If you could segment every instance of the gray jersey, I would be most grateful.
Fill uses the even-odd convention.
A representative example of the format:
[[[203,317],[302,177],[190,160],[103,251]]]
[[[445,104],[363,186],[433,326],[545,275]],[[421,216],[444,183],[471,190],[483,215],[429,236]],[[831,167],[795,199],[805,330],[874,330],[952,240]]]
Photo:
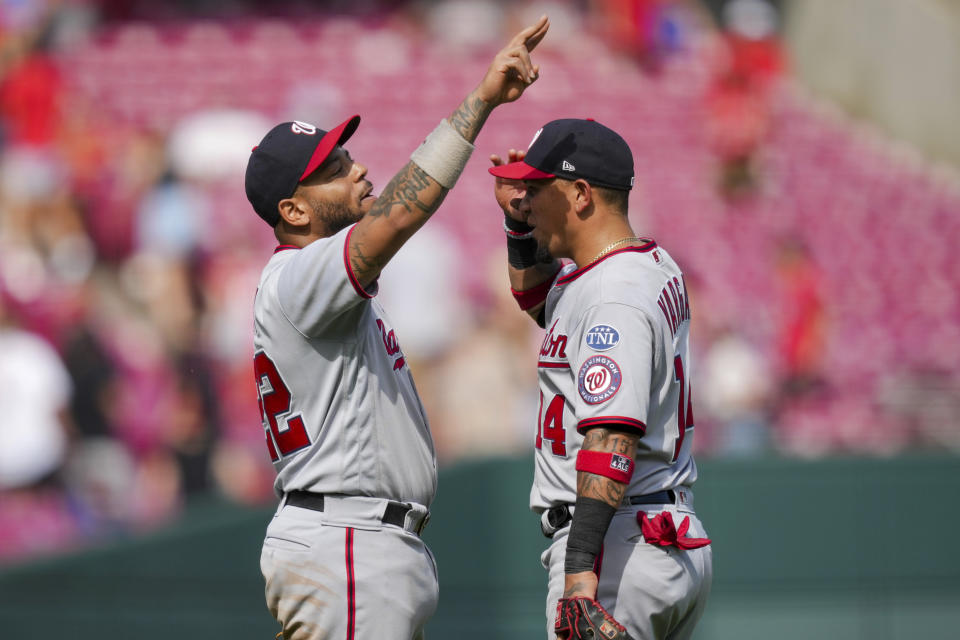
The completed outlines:
[[[374,299],[376,284],[366,292],[353,277],[346,250],[352,226],[328,238],[320,239],[303,248],[281,245],[263,270],[255,301],[254,362],[267,445],[277,473],[276,493],[303,490],[326,494],[364,495],[430,506],[436,490],[436,458],[426,416],[395,334],[381,306]]]
[[[561,503],[573,504],[576,499],[576,457],[584,438],[577,432],[593,425],[606,425],[641,434],[634,472],[626,495],[635,496],[695,483],[697,471],[691,452],[693,420],[690,398],[688,333],[690,312],[683,275],[671,257],[651,240],[644,245],[617,250],[580,270],[573,264],[565,266],[556,279],[546,299],[545,322],[547,333],[540,350],[538,366],[540,398],[535,458],[535,477],[530,499],[531,508],[538,512]]]

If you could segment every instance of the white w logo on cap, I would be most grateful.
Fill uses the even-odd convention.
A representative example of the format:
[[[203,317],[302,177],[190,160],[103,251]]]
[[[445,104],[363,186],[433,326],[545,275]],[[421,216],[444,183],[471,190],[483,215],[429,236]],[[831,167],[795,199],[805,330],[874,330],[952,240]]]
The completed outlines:
[[[300,121],[294,121],[291,125],[291,130],[295,133],[300,134],[315,135],[317,129],[314,125]]]

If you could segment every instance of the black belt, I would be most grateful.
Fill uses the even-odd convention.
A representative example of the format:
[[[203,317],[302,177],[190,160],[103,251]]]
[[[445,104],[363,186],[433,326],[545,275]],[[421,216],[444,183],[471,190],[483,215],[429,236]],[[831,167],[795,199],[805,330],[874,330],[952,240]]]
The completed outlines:
[[[323,494],[299,490],[287,492],[286,504],[297,507],[324,512],[324,498]],[[407,513],[413,508],[409,505],[393,501],[388,501],[384,514],[381,520],[384,524],[388,524],[404,528]],[[426,515],[415,532],[419,535],[425,526],[430,516]]]
[[[631,505],[658,504],[665,504],[674,503],[676,499],[676,495],[674,491],[669,489],[638,496],[632,496],[627,499]]]
[[[552,538],[555,533],[571,522],[572,518],[571,505],[561,504],[548,509],[541,517],[541,529],[545,537]],[[674,490],[662,490],[654,493],[628,497],[624,500],[632,505],[661,504],[670,504],[675,502],[676,496]]]

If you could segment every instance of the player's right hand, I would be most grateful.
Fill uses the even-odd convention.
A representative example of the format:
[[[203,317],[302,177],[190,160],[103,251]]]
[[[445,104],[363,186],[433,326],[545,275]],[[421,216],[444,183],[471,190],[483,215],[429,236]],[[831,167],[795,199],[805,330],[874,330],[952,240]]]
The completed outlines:
[[[625,627],[620,623],[595,600],[588,597],[564,597],[559,600],[555,620],[555,632],[558,640],[594,640],[600,638],[605,638],[611,640],[633,640],[632,636],[628,633]]]
[[[506,46],[497,53],[476,91],[477,96],[489,104],[497,105],[517,100],[526,88],[538,78],[539,66],[532,63],[530,53],[545,36],[549,27],[549,18],[544,14],[537,22],[516,34]]]
[[[503,210],[505,214],[519,221],[526,223],[526,215],[520,211],[519,205],[525,193],[525,187],[523,181],[497,177],[495,181],[494,192],[497,203]],[[525,151],[510,149],[507,155],[507,163],[521,161],[525,156]],[[505,164],[501,157],[492,153],[489,158],[494,166]]]

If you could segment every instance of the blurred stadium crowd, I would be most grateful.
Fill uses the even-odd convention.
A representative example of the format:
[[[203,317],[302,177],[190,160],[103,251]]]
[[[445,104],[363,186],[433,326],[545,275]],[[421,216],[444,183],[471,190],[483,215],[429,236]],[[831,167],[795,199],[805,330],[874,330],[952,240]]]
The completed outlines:
[[[4,0],[0,13],[0,563],[150,529],[172,519],[191,496],[215,491],[253,505],[271,500],[272,471],[263,441],[251,365],[251,308],[257,279],[275,241],[244,200],[242,178],[248,151],[277,120],[300,119],[323,125],[360,112],[365,122],[349,145],[379,190],[438,120],[472,87],[465,85],[500,40],[531,13],[549,12],[554,26],[539,55],[543,78],[520,102],[497,111],[478,140],[478,151],[439,214],[399,255],[383,275],[381,290],[432,420],[441,465],[476,456],[527,454],[531,447],[537,396],[533,360],[541,336],[516,309],[508,292],[499,219],[485,169],[486,155],[518,147],[544,122],[559,117],[593,117],[624,133],[639,163],[631,213],[635,228],[663,243],[687,270],[694,318],[697,445],[700,456],[889,454],[928,449],[960,449],[960,305],[955,285],[960,279],[960,195],[955,176],[811,99],[796,87],[780,40],[778,3],[742,0],[701,4],[692,0],[485,1],[305,3]]]

